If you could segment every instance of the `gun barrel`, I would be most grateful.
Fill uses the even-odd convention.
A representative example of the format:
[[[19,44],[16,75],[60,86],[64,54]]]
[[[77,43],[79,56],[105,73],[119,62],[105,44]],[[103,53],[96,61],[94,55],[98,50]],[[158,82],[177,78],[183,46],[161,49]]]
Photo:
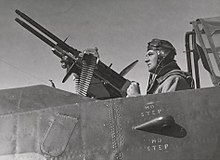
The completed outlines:
[[[26,23],[21,20],[17,18],[15,18],[16,23],[17,22],[26,29],[33,34],[43,41],[47,44],[53,48],[55,47],[55,44],[47,38],[45,37],[41,34]],[[57,53],[58,54],[54,53],[59,57],[62,58],[62,55],[61,55]]]
[[[39,24],[28,16],[22,12],[16,9],[15,12],[21,17],[36,28],[43,33],[56,42],[57,42],[57,43],[60,47],[61,45],[63,49],[75,55],[73,56],[78,56],[80,52],[80,51],[77,50],[68,45],[52,33]]]
[[[61,41],[62,44],[62,42],[59,38],[49,31],[35,21],[22,12],[18,10],[15,10],[16,13],[25,20],[35,27],[43,33],[45,34],[52,39],[58,43]]]
[[[42,35],[37,31],[33,29],[33,28],[23,21],[17,18],[15,18],[16,23],[17,22],[22,26],[29,31],[42,40],[50,46],[53,47],[56,45],[48,39]]]

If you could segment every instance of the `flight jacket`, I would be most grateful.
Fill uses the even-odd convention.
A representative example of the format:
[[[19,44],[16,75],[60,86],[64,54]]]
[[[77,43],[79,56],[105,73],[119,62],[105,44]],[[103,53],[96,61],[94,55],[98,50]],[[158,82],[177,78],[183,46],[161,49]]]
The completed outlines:
[[[170,92],[181,90],[190,89],[194,88],[194,83],[193,79],[189,74],[185,72],[180,70],[180,68],[177,64],[176,61],[173,60],[162,68],[157,74],[150,74],[149,81],[148,80],[147,94],[154,94]]]

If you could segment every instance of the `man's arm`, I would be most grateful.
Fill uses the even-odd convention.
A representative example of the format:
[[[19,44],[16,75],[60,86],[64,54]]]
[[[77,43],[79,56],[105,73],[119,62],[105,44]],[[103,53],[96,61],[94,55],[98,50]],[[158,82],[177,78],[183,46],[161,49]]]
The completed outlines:
[[[180,90],[190,89],[190,87],[186,80],[182,77],[178,75],[173,75],[169,77],[158,87],[158,88],[156,92],[159,93],[161,93],[172,92]]]

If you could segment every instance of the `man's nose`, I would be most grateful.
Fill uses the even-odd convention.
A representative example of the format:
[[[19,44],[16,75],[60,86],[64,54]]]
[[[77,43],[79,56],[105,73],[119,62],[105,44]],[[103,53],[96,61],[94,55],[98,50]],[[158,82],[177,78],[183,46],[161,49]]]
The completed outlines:
[[[145,57],[145,62],[148,63],[150,61],[148,56]]]

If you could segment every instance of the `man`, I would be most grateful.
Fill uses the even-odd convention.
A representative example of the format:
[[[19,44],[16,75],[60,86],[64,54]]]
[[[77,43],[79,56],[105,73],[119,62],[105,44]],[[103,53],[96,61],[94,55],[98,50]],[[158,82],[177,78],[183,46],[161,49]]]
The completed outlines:
[[[145,62],[147,63],[148,69],[150,73],[149,77],[147,90],[147,94],[156,94],[161,93],[170,92],[187,89],[190,89],[194,87],[194,85],[192,77],[188,74],[180,70],[180,68],[177,64],[174,58],[176,54],[176,50],[170,42],[166,40],[156,39],[151,39],[153,40],[148,43]],[[136,89],[140,86],[138,85],[133,82],[129,87],[127,90],[127,97],[136,96],[140,94],[140,92],[136,92],[140,89]]]

